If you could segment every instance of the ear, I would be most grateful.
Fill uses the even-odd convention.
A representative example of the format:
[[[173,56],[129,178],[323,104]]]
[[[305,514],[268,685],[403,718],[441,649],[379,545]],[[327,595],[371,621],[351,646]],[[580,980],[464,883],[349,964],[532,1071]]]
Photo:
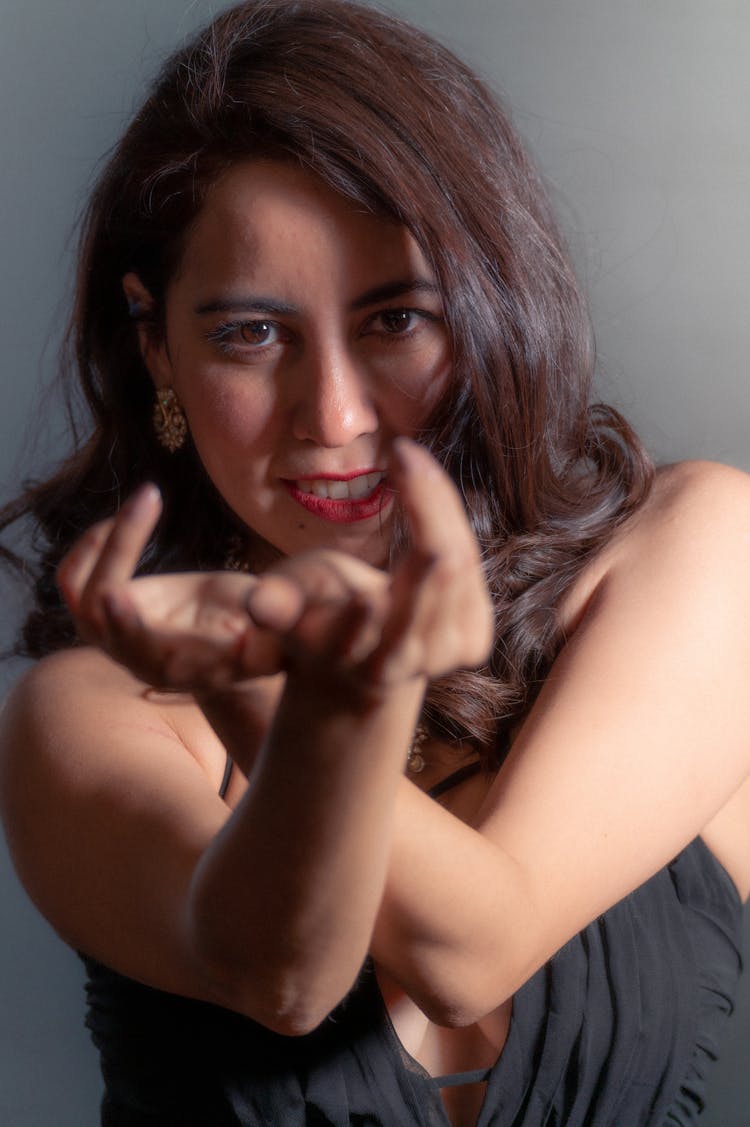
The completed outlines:
[[[129,313],[134,322],[137,331],[142,358],[155,386],[159,388],[171,386],[172,380],[171,366],[165,342],[155,331],[154,325],[148,314],[153,310],[154,302],[151,294],[134,271],[123,275],[122,285]]]

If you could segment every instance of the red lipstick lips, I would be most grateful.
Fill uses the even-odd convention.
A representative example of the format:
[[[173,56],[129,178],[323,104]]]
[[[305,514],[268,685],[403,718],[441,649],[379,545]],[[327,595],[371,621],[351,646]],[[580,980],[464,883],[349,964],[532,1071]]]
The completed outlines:
[[[309,512],[322,519],[335,523],[353,523],[371,518],[381,513],[391,501],[392,495],[386,486],[384,471],[370,470],[341,475],[323,474],[291,481],[285,479],[284,484],[293,499]]]

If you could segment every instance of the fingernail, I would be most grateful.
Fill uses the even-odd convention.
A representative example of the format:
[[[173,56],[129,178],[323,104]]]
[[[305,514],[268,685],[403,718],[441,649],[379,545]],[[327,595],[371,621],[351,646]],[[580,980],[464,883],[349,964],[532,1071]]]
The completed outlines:
[[[144,513],[153,509],[154,505],[161,502],[161,495],[157,486],[151,482],[147,482],[139,486],[123,505],[121,510],[127,510],[131,515],[140,516]]]

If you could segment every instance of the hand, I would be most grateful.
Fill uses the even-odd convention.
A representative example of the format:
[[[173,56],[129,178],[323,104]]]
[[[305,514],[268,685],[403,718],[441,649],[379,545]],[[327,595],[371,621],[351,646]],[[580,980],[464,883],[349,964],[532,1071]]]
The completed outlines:
[[[228,572],[131,577],[161,509],[157,491],[151,486],[142,487],[117,515],[89,530],[64,558],[59,569],[59,583],[83,639],[99,646],[147,682],[158,686],[200,692],[294,668],[346,676],[370,685],[391,684],[414,676],[434,677],[458,667],[475,665],[486,659],[492,640],[492,608],[483,577],[478,550],[455,487],[429,454],[414,443],[400,438],[395,444],[390,477],[406,512],[413,543],[391,577],[340,551],[316,550],[283,560],[259,578]]]
[[[83,641],[98,646],[152,686],[190,691],[197,687],[218,688],[240,678],[278,672],[281,659],[280,642],[267,632],[255,629],[244,606],[253,578],[237,572],[183,573],[132,578],[138,561],[161,512],[161,497],[153,485],[142,486],[122,507],[118,514],[91,527],[76,543],[59,564],[57,580]],[[248,668],[244,651],[252,633],[254,665]]]
[[[247,606],[255,622],[284,636],[286,651],[297,661],[322,663],[364,676],[370,684],[386,684],[414,676],[435,677],[459,667],[478,665],[488,657],[493,637],[492,605],[485,585],[478,548],[456,488],[431,455],[422,447],[404,438],[396,440],[389,472],[391,484],[399,492],[411,534],[411,548],[390,576],[340,552],[320,550],[283,560],[263,576],[248,597]]]

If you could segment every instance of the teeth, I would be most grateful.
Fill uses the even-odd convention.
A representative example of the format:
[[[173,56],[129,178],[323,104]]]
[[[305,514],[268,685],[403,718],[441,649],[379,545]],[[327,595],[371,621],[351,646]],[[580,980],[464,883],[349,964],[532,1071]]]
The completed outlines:
[[[349,484],[345,481],[334,481],[332,480],[328,482],[328,496],[332,499],[344,499],[350,497]]]
[[[356,477],[347,481],[335,480],[302,480],[295,483],[297,488],[301,491],[318,497],[339,500],[348,499],[355,500],[362,499],[370,495],[383,479],[383,474],[379,472],[374,472]]]
[[[383,477],[382,473],[372,473],[363,475],[348,482],[349,490],[349,496],[353,499],[360,499],[365,497],[372,493],[375,488],[379,485]]]

